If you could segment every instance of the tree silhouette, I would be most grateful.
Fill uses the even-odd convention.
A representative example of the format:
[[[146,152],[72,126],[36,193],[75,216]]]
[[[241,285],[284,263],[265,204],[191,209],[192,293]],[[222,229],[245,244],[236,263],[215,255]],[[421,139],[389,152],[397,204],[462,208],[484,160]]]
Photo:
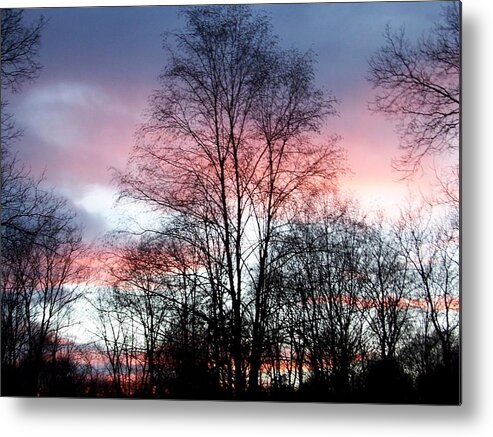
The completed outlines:
[[[70,322],[70,314],[73,304],[80,296],[80,284],[85,278],[85,267],[78,262],[85,254],[80,227],[74,222],[75,215],[67,206],[67,201],[43,187],[43,177],[35,177],[18,159],[11,149],[13,141],[19,139],[21,134],[15,127],[12,117],[5,113],[7,102],[4,96],[6,91],[19,92],[24,84],[37,78],[41,66],[37,60],[40,41],[40,33],[45,24],[43,17],[28,27],[23,22],[23,10],[1,9],[2,113],[1,205],[2,269],[1,273],[2,293],[2,381],[8,381],[2,388],[2,394],[35,395],[41,393],[60,392],[46,386],[55,381],[48,373],[57,371],[58,353],[64,350],[62,338]],[[65,355],[66,364],[70,367],[70,360]]]
[[[302,190],[316,190],[318,182],[334,179],[337,160],[333,138],[315,146],[308,136],[316,133],[325,117],[334,113],[333,98],[327,98],[313,84],[313,61],[309,55],[283,51],[276,42],[266,18],[243,6],[192,8],[185,12],[186,26],[184,31],[175,35],[177,50],[170,49],[170,63],[161,76],[163,88],[152,96],[148,123],[142,127],[140,143],[135,148],[128,173],[121,175],[122,195],[145,202],[164,212],[192,217],[206,233],[218,235],[224,260],[221,269],[225,276],[218,281],[227,294],[232,313],[232,351],[235,389],[238,396],[244,394],[246,371],[245,354],[249,356],[249,388],[254,392],[258,383],[265,311],[265,280],[268,267],[268,248],[275,224],[285,206]],[[251,316],[252,343],[248,347],[244,341],[247,318]],[[255,259],[259,264],[255,270],[249,267]],[[252,295],[252,309],[247,296]]]
[[[2,99],[1,106],[2,120],[1,125],[2,159],[3,161],[3,152],[21,133],[15,126],[12,115],[6,112],[8,103],[5,97],[5,91],[19,92],[24,84],[37,78],[42,67],[38,60],[41,32],[47,22],[42,16],[28,27],[24,22],[23,17],[24,11],[20,9],[1,9],[1,16],[1,77]]]
[[[428,36],[421,38],[414,44],[407,40],[403,29],[395,33],[389,26],[384,33],[385,45],[370,59],[368,79],[377,91],[374,101],[369,106],[374,111],[384,113],[399,121],[399,129],[401,136],[401,144],[404,154],[396,163],[397,168],[412,172],[416,171],[425,156],[455,151],[459,148],[460,84],[460,2],[449,2],[444,9],[441,22],[437,23]]]
[[[23,14],[25,12],[21,9],[2,9],[1,14],[1,31],[2,35],[1,48],[1,52],[2,64],[1,68],[2,80],[2,89],[10,89],[13,91],[19,91],[24,82],[35,80],[38,76],[41,66],[38,60],[41,35],[41,31],[46,23],[45,19],[41,17],[34,23],[27,27],[23,21]]]

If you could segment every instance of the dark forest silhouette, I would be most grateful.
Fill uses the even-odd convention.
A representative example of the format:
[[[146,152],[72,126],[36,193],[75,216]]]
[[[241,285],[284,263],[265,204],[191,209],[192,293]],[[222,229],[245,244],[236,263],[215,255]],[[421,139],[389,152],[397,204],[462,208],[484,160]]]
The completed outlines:
[[[337,98],[315,87],[314,54],[282,49],[267,18],[247,6],[191,7],[183,12],[185,28],[164,38],[170,61],[160,76],[161,88],[151,96],[146,122],[141,127],[126,170],[116,174],[122,200],[133,201],[161,216],[158,227],[108,235],[97,256],[84,244],[82,232],[66,201],[47,190],[16,158],[11,145],[21,139],[2,94],[2,395],[358,402],[459,404],[460,398],[458,169],[447,169],[440,173],[441,190],[435,199],[402,211],[399,219],[366,217],[356,204],[338,192],[337,179],[346,169],[336,134],[327,134],[331,117],[337,114]],[[459,97],[459,6],[453,2],[428,37],[414,43],[387,28],[385,46],[370,59],[368,80],[376,87],[371,109],[388,114],[399,121],[404,156],[395,165],[411,176],[425,156],[457,153]],[[26,26],[21,11],[2,10],[2,91],[20,91],[24,82],[35,79],[41,68],[36,55],[44,20]],[[85,301],[97,339],[89,344],[73,343],[65,334],[80,316],[73,305]],[[105,279],[96,286],[89,270],[96,260]]]

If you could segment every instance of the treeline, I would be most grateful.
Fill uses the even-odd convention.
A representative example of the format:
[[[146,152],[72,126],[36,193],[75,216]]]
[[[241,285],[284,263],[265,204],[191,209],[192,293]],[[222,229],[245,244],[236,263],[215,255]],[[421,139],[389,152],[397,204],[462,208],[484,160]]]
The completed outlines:
[[[423,222],[421,214],[408,215],[392,226],[359,218],[351,205],[338,204],[325,211],[311,211],[301,219],[281,225],[272,240],[264,291],[255,303],[255,282],[245,283],[246,294],[241,314],[242,323],[241,344],[243,392],[237,390],[232,334],[235,319],[230,295],[225,288],[227,268],[208,252],[199,251],[190,223],[176,223],[156,234],[113,244],[107,262],[113,286],[85,291],[92,304],[93,323],[98,341],[81,346],[69,341],[70,310],[82,291],[74,285],[83,278],[76,264],[78,243],[67,242],[50,247],[27,238],[24,251],[4,251],[2,274],[4,293],[2,301],[2,391],[3,395],[276,400],[458,403],[459,390],[458,242],[447,223]],[[249,385],[255,325],[260,359],[254,386]],[[254,279],[257,268],[252,264],[247,273]]]
[[[241,373],[235,369],[233,331],[236,320],[228,287],[227,268],[220,240],[208,239],[208,247],[218,247],[218,252],[200,249],[204,243],[195,223],[175,218],[165,228],[144,237],[113,240],[105,257],[107,285],[85,289],[85,298],[91,302],[95,342],[83,345],[70,342],[70,328],[82,315],[71,311],[77,300],[82,298],[82,282],[87,279],[86,267],[80,266],[82,247],[78,238],[68,240],[66,228],[51,228],[48,237],[36,227],[36,238],[17,234],[14,249],[3,252],[2,281],[4,292],[2,300],[2,391],[3,395],[274,400],[457,403],[459,394],[459,263],[458,230],[447,221],[427,218],[430,211],[413,211],[394,223],[362,218],[351,204],[331,201],[325,208],[296,213],[294,220],[277,225],[266,260],[265,288],[257,296],[258,258],[250,260],[243,280],[243,304],[241,310]],[[259,353],[258,371],[253,382],[254,336]]]
[[[347,205],[331,205],[329,212],[311,210],[305,217],[281,225],[273,237],[268,257],[264,290],[257,296],[258,265],[247,266],[250,280],[245,279],[241,321],[241,370],[236,369],[234,336],[235,318],[232,299],[227,288],[227,266],[209,251],[202,251],[192,223],[174,222],[158,234],[129,242],[113,251],[119,256],[111,259],[114,286],[99,292],[95,306],[98,314],[99,352],[105,359],[111,384],[104,396],[211,399],[249,399],[331,401],[458,403],[459,385],[458,240],[441,226],[422,221],[421,214],[409,214],[393,226],[356,218],[353,208]]]

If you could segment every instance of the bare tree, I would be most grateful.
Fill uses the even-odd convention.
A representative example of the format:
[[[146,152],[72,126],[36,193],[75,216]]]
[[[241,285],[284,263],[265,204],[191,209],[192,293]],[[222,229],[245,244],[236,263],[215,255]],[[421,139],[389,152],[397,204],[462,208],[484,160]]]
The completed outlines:
[[[447,222],[444,227],[440,222],[434,222],[430,217],[432,212],[424,213],[422,209],[419,213],[409,211],[401,217],[405,231],[399,233],[401,249],[413,270],[420,291],[419,296],[426,311],[426,316],[432,326],[441,346],[443,364],[449,372],[452,366],[454,348],[457,343],[459,326],[459,242],[457,233],[451,232]]]
[[[279,217],[282,206],[303,189],[316,186],[317,181],[334,178],[334,141],[315,147],[308,142],[307,133],[316,133],[326,116],[333,113],[333,101],[313,86],[313,61],[307,56],[281,50],[275,41],[266,18],[243,6],[191,8],[184,13],[187,21],[185,31],[174,35],[178,51],[170,49],[171,62],[161,77],[163,88],[152,96],[148,123],[143,127],[141,139],[130,161],[129,171],[121,177],[122,194],[144,202],[166,213],[190,217],[207,234],[218,235],[221,246],[221,267],[226,281],[220,280],[221,291],[226,293],[232,316],[232,354],[234,365],[234,385],[238,396],[245,392],[248,355],[250,387],[255,391],[260,363],[262,327],[260,320],[263,314],[268,247],[275,219]],[[249,313],[253,316],[251,350],[244,340],[246,323]],[[253,284],[253,313],[246,297]],[[257,270],[251,269],[255,256],[260,266]],[[258,277],[251,278],[252,271],[258,271]]]
[[[274,259],[269,285],[274,291],[269,293],[269,299],[274,301],[268,308],[276,314],[267,319],[269,331],[265,342],[269,343],[271,356],[265,358],[267,365],[272,365],[273,388],[283,385],[279,381],[285,380],[284,386],[298,389],[320,399],[348,399],[351,392],[351,382],[358,358],[361,354],[362,322],[359,306],[362,296],[364,260],[362,256],[366,229],[362,221],[358,220],[352,207],[339,201],[325,202],[322,197],[318,197],[318,209],[309,208],[305,217],[298,215],[283,234],[277,237],[270,256]],[[277,340],[277,351],[273,346]]]
[[[404,360],[413,363],[411,367],[420,369],[416,378],[426,378],[419,391],[424,398],[442,402],[458,402],[458,379],[459,269],[459,165],[458,161],[460,108],[460,74],[461,60],[460,45],[461,3],[449,2],[443,7],[441,19],[430,32],[413,43],[406,38],[404,31],[394,32],[388,26],[385,32],[385,45],[370,59],[368,79],[377,91],[375,98],[370,104],[370,110],[383,113],[396,120],[401,138],[402,157],[393,163],[409,177],[420,167],[426,158],[438,157],[444,161],[438,164],[434,159],[435,173],[438,189],[427,201],[431,208],[405,212],[395,232],[396,241],[392,248],[405,258],[414,289],[409,286],[406,292],[412,300],[413,323],[409,333],[409,342],[404,347]],[[432,385],[436,394],[429,393],[422,387]],[[441,221],[436,221],[437,205],[440,205]],[[442,385],[435,385],[446,375]]]
[[[267,295],[266,279],[269,273],[270,257],[270,245],[292,204],[299,200],[299,194],[309,197],[315,192],[325,191],[342,171],[340,151],[335,146],[336,136],[328,138],[323,146],[311,142],[308,135],[318,132],[327,116],[335,114],[333,97],[327,98],[313,83],[313,61],[310,54],[301,54],[293,50],[274,54],[270,62],[269,75],[257,98],[254,115],[258,136],[262,141],[252,153],[254,169],[251,173],[252,183],[248,185],[248,193],[258,244],[256,252],[258,265],[253,289],[254,301],[254,313],[252,327],[252,346],[250,355],[249,388],[251,392],[255,391],[259,376],[260,360],[262,349],[263,326],[265,322]]]
[[[75,216],[67,206],[66,200],[43,188],[43,177],[36,178],[20,162],[10,149],[12,142],[22,134],[15,127],[12,116],[6,113],[7,102],[4,95],[8,92],[19,92],[24,84],[37,78],[41,67],[38,59],[41,31],[45,24],[43,17],[30,25],[24,24],[22,10],[1,9],[2,133],[1,181],[2,295],[2,364],[3,380],[14,383],[10,394],[37,394],[41,387],[40,376],[42,371],[46,372],[46,359],[52,364],[51,369],[56,368],[57,353],[64,348],[66,329],[72,322],[70,316],[74,302],[80,298],[80,284],[85,278],[85,267],[79,263],[85,252],[80,229],[74,220]],[[45,374],[45,380],[53,380]],[[44,386],[43,392],[51,391]]]
[[[23,23],[23,15],[24,11],[21,9],[2,9],[1,14],[1,54],[2,64],[1,68],[2,80],[2,90],[10,89],[13,91],[19,91],[24,82],[35,80],[38,76],[41,66],[38,60],[41,35],[41,31],[46,24],[46,20],[42,16],[35,22],[28,26]]]
[[[41,36],[41,32],[47,21],[42,17],[30,25],[24,24],[22,9],[1,9],[1,16],[1,87],[2,91],[1,114],[2,121],[1,125],[2,161],[4,149],[22,133],[16,128],[12,115],[6,112],[8,103],[5,97],[5,91],[19,92],[24,84],[37,78],[41,69],[41,65],[38,59]]]
[[[1,110],[2,114],[1,153],[1,188],[2,192],[1,215],[2,239],[5,245],[5,240],[20,232],[25,236],[34,235],[41,231],[44,221],[48,221],[56,215],[52,213],[61,206],[53,202],[54,198],[48,193],[40,188],[43,178],[36,178],[31,176],[29,171],[18,160],[15,153],[10,150],[11,143],[20,137],[21,131],[16,128],[12,115],[5,112],[8,104],[5,95],[7,91],[19,92],[24,84],[37,78],[41,67],[38,60],[41,32],[46,23],[43,17],[29,26],[24,24],[22,9],[1,9],[1,53],[2,97]]]
[[[46,357],[46,348],[50,338],[57,345],[67,333],[66,329],[72,324],[71,313],[74,302],[81,297],[80,285],[85,279],[86,268],[80,262],[85,252],[80,230],[73,222],[71,214],[58,211],[56,216],[42,218],[45,222],[42,233],[29,233],[19,232],[15,235],[9,234],[9,239],[5,239],[2,253],[2,364],[8,369],[24,368],[27,374],[18,380],[24,379],[29,394],[36,394],[41,365]],[[52,200],[54,204],[61,205],[56,197],[49,197],[44,200]]]
[[[43,177],[36,178],[24,167],[15,154],[11,154],[8,149],[2,151],[1,174],[1,188],[2,192],[1,203],[1,219],[2,243],[7,251],[24,239],[30,239],[39,243],[43,241],[40,236],[56,235],[56,230],[61,231],[67,226],[67,221],[73,219],[74,215],[67,208],[67,203],[65,199],[56,195],[50,190],[43,187],[44,181]]]
[[[363,299],[360,305],[365,313],[368,326],[377,341],[376,350],[381,361],[393,361],[397,358],[398,348],[400,344],[405,330],[409,324],[410,320],[409,308],[411,299],[411,292],[408,260],[398,249],[398,243],[393,237],[391,229],[380,221],[369,229],[366,249],[367,257],[366,266],[363,272],[365,276]]]
[[[54,202],[55,198],[40,188],[43,178],[36,178],[31,176],[29,171],[18,160],[15,153],[10,150],[11,143],[20,136],[22,132],[16,129],[12,114],[5,112],[8,104],[5,95],[7,91],[16,92],[20,91],[25,82],[32,81],[38,77],[41,66],[38,60],[41,32],[46,23],[43,17],[29,26],[24,24],[22,9],[1,9],[1,53],[2,97],[1,110],[2,114],[1,153],[1,188],[2,192],[1,217],[2,238],[4,242],[19,232],[25,236],[33,236],[40,232],[44,226],[43,222],[49,221],[55,216],[54,212],[63,206]]]
[[[421,38],[414,44],[407,39],[403,30],[394,33],[388,26],[385,32],[385,44],[369,61],[369,80],[377,91],[376,97],[369,107],[374,111],[383,113],[398,121],[402,147],[404,154],[395,164],[398,169],[414,172],[420,165],[425,156],[457,151],[459,144],[460,86],[460,2],[448,2],[444,10],[441,22],[437,23],[429,35]]]
[[[208,364],[214,356],[207,341],[207,326],[210,322],[208,304],[208,287],[198,269],[196,252],[184,239],[178,240],[164,230],[161,234],[129,239],[112,246],[112,255],[108,259],[111,288],[103,291],[96,306],[97,322],[97,343],[107,360],[107,367],[112,378],[115,393],[128,396],[165,397],[200,396],[209,393],[206,386],[213,386],[215,368],[209,370]]]

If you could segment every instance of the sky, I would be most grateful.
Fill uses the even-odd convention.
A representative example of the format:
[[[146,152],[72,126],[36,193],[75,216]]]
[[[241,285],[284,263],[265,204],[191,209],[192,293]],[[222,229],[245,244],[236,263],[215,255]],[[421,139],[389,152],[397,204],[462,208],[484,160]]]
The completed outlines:
[[[117,192],[111,168],[123,170],[134,142],[134,133],[144,117],[148,97],[158,86],[157,78],[167,61],[162,45],[162,32],[179,28],[184,24],[178,14],[180,7],[155,7],[67,8],[28,9],[25,15],[27,21],[34,20],[41,14],[50,20],[42,33],[40,60],[43,66],[40,77],[17,94],[8,96],[10,112],[14,113],[18,126],[24,130],[24,136],[16,146],[21,159],[37,174],[44,171],[46,182],[69,199],[85,226],[88,238],[95,239],[117,226],[124,216],[138,211],[137,207],[113,207]],[[318,85],[332,92],[340,102],[337,108],[340,116],[329,119],[327,129],[341,136],[341,145],[346,151],[350,173],[340,181],[341,190],[351,194],[368,210],[382,208],[391,214],[407,201],[409,188],[426,192],[429,188],[428,178],[416,176],[413,182],[398,182],[400,176],[391,169],[391,160],[400,154],[394,122],[369,112],[368,105],[374,93],[366,79],[369,58],[383,43],[383,33],[387,23],[397,29],[403,26],[409,38],[414,40],[430,29],[439,18],[443,2],[377,2],[373,3],[348,3],[255,5],[270,15],[274,31],[283,46],[313,51],[317,55],[316,80]]]

